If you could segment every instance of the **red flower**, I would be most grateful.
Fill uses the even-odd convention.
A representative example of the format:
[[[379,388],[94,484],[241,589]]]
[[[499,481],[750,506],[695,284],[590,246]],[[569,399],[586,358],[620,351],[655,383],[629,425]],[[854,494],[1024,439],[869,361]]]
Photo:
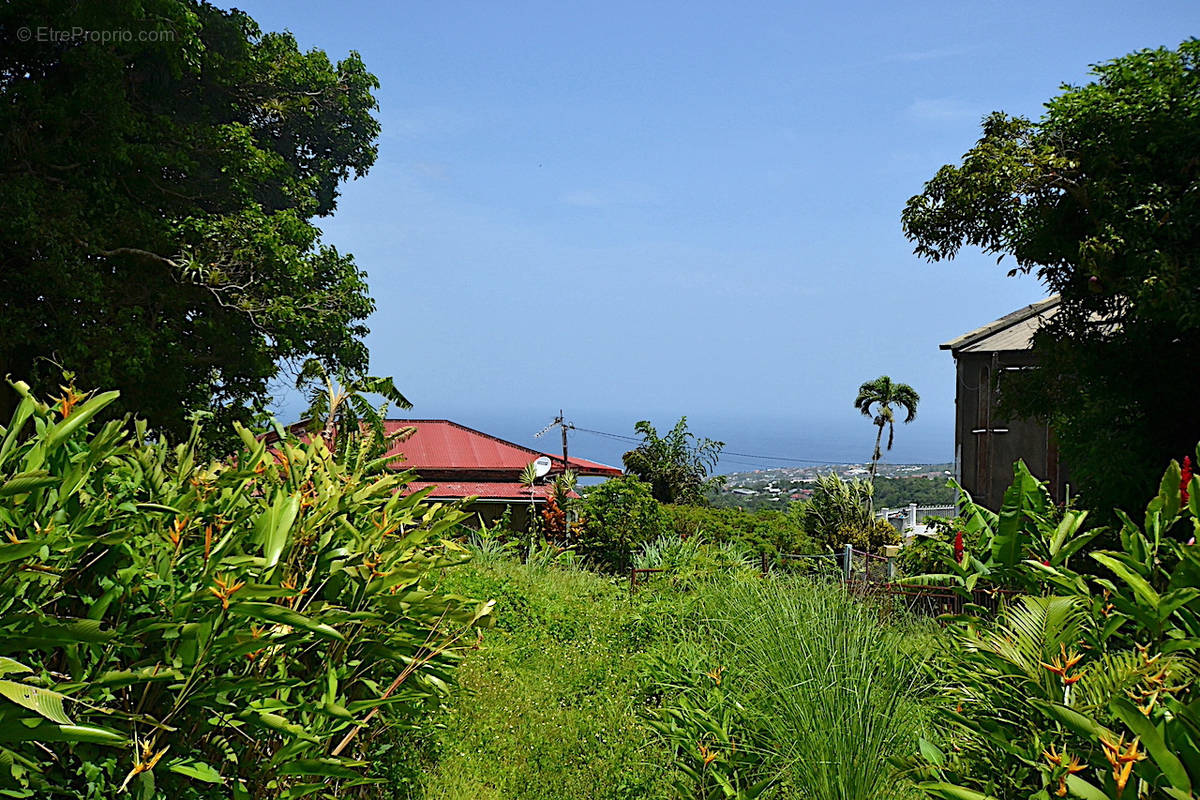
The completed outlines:
[[[1184,456],[1181,472],[1181,480],[1180,487],[1181,505],[1187,505],[1190,499],[1188,487],[1193,476],[1193,469],[1190,457]]]
[[[1051,566],[1051,562],[1047,559],[1048,560],[1043,560],[1042,563],[1043,565],[1048,567]]]
[[[961,530],[957,530],[954,543],[954,551],[955,561],[960,564],[963,561],[964,553],[963,534]]]

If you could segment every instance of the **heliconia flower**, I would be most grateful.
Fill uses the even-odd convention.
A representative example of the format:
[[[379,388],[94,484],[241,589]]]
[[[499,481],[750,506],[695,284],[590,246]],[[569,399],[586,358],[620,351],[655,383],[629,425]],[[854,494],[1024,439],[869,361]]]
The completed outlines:
[[[964,551],[963,534],[961,530],[957,530],[956,532],[954,544],[954,555],[956,563],[960,563],[963,561]]]
[[[1182,463],[1180,489],[1181,505],[1187,505],[1190,498],[1188,487],[1193,476],[1193,468],[1191,460],[1189,456],[1185,456]]]

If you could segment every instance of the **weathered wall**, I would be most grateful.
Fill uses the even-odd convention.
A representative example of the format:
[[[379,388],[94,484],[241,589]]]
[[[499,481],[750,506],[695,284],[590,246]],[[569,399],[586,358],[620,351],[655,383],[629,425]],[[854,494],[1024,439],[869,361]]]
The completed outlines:
[[[1065,496],[1066,471],[1060,463],[1052,432],[1047,424],[1035,421],[1005,418],[998,407],[1005,372],[1033,366],[1032,354],[1028,351],[1008,351],[996,353],[964,352],[956,356],[957,389],[956,394],[956,452],[961,483],[976,502],[993,509],[1000,508],[1004,491],[1012,480],[1012,463],[1022,458],[1034,475],[1049,482],[1050,492],[1057,502]]]

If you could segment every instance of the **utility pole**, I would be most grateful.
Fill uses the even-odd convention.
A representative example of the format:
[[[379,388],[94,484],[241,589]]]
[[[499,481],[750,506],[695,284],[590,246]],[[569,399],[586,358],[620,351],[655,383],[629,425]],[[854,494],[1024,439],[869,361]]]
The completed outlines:
[[[569,468],[568,451],[568,430],[573,429],[575,426],[565,420],[564,412],[561,408],[559,413],[552,422],[535,435],[535,438],[539,438],[556,426],[561,429],[563,470],[564,472]]]
[[[555,422],[560,425],[561,431],[562,445],[564,472],[569,468],[567,423],[565,423],[562,408]]]

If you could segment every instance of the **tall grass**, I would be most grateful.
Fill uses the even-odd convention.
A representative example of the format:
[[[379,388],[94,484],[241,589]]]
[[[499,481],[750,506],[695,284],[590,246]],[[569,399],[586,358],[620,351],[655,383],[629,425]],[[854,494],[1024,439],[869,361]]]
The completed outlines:
[[[888,758],[912,752],[924,720],[916,702],[926,687],[920,663],[929,643],[918,623],[884,624],[877,610],[848,595],[841,586],[820,586],[790,578],[732,581],[704,598],[705,616],[739,664],[748,693],[747,704],[757,708],[757,723],[778,760],[782,796],[797,796],[812,800],[887,800],[905,796],[906,786],[896,779]]]

